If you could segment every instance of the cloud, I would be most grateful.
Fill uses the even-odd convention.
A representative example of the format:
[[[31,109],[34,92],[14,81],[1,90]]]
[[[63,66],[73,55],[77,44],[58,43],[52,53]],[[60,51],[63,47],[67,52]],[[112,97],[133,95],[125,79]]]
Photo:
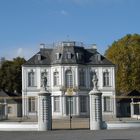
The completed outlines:
[[[2,54],[0,52],[0,55],[5,57],[6,59],[11,60],[14,58],[18,57],[22,57],[26,59],[27,60],[33,56],[33,55],[39,51],[39,47],[35,47],[35,45],[33,46],[26,45],[26,47],[24,44],[23,46],[17,47],[12,47],[8,49],[8,46],[6,50],[4,50]]]
[[[18,48],[17,51],[17,56],[23,57],[24,55],[23,56],[24,53],[23,48]]]
[[[66,16],[67,14],[68,16],[68,12],[64,10],[61,10],[60,12],[61,14]]]

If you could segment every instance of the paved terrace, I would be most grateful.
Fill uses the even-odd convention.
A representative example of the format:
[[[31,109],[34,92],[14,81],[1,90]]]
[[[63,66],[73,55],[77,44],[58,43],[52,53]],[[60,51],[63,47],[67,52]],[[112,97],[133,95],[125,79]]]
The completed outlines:
[[[11,119],[0,121],[0,131],[4,131],[4,130],[8,131],[12,130],[15,131],[19,130],[20,131],[37,131],[38,129],[37,119],[36,118],[32,119],[28,118],[11,118]],[[66,119],[53,119],[52,124],[52,129],[55,130],[67,130],[71,128],[71,129],[76,130],[89,130],[89,118],[72,118],[71,123],[70,125],[70,119],[68,118],[64,118]],[[108,129],[117,129],[136,128],[140,128],[140,121],[135,119],[127,118],[118,118],[114,119],[106,120],[107,121]]]
[[[0,132],[0,139],[3,140],[140,140],[140,129],[131,129],[127,130],[102,130],[98,131],[80,130],[63,130],[57,131],[39,132]]]

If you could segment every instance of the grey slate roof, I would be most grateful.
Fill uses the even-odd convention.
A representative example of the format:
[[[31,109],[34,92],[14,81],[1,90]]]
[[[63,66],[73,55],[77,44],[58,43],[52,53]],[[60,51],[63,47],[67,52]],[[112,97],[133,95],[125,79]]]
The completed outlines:
[[[114,66],[114,64],[112,63],[99,53],[98,53],[96,49],[92,48],[87,48],[76,46],[70,45],[72,46],[61,46],[54,48],[41,48],[39,52],[29,59],[23,66],[42,65],[47,65],[64,64],[76,64],[93,65],[110,65]],[[69,59],[67,55],[70,53],[71,58]],[[59,55],[59,59],[56,58],[57,53]],[[99,56],[100,60],[98,58]]]
[[[5,98],[7,100],[5,101],[9,104],[16,104],[20,102],[21,102],[21,96],[18,96],[12,93],[8,94],[10,93],[5,92],[2,90],[0,90],[0,103],[4,103]]]

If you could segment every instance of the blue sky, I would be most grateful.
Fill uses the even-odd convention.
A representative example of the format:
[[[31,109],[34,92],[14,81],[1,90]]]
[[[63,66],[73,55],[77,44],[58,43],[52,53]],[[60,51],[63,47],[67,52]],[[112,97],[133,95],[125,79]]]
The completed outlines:
[[[31,57],[33,54],[39,50],[39,43],[51,43],[66,40],[72,40],[84,42],[86,44],[97,44],[98,50],[103,54],[108,47],[115,40],[117,40],[127,34],[132,33],[130,34],[136,33],[140,34],[140,0],[0,0],[0,57],[4,56],[8,59],[19,56],[23,56],[27,58]]]

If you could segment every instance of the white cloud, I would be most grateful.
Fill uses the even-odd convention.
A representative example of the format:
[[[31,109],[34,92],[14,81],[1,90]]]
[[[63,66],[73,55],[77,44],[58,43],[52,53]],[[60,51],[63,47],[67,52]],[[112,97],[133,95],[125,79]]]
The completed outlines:
[[[60,13],[63,15],[67,15],[68,14],[67,11],[63,10],[62,9]]]
[[[17,56],[23,57],[24,56],[24,52],[23,48],[18,48],[17,51]]]
[[[39,47],[36,47],[32,45],[32,46],[27,45],[23,45],[19,47],[12,47],[8,49],[8,48],[3,52],[4,53],[0,55],[3,56],[7,59],[10,60],[12,60],[14,58],[19,57],[23,57],[27,60],[33,56],[33,55],[39,51]]]

